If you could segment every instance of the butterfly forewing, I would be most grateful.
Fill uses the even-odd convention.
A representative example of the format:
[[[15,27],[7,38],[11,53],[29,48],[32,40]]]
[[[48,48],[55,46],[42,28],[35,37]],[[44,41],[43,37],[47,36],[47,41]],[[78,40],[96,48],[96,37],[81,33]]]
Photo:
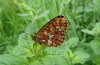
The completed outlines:
[[[40,44],[44,44],[48,46],[52,46],[56,47],[62,44],[64,40],[66,28],[67,28],[67,22],[64,17],[65,16],[58,16],[54,18],[47,23],[40,29],[35,37],[35,41],[39,43]]]

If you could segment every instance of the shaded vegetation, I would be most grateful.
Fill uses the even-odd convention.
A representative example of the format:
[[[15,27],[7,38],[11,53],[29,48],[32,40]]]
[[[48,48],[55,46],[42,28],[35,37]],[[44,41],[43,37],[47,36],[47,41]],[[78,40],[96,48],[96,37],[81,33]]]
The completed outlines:
[[[100,0],[0,0],[0,65],[100,65]],[[58,15],[62,15],[65,16],[68,21],[68,28],[66,32],[66,38],[64,42],[61,46],[57,47],[52,47],[42,46],[38,44],[31,39],[30,34],[35,35],[41,27],[51,19]]]

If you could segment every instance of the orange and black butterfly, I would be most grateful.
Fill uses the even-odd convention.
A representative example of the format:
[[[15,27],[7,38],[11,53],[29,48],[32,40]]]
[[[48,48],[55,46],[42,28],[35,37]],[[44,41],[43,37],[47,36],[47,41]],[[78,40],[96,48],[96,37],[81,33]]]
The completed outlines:
[[[64,40],[65,36],[65,32],[67,27],[67,23],[68,25],[67,21],[64,16],[58,16],[52,19],[41,28],[35,36],[32,36],[33,39],[40,44],[43,44],[48,46],[52,46],[56,47],[62,44]]]

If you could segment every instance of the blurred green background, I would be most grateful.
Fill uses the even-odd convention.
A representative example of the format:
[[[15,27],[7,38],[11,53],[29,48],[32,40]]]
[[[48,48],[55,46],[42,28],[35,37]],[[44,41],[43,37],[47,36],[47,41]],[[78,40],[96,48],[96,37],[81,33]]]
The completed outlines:
[[[0,65],[100,65],[100,0],[0,0]],[[68,29],[67,29],[65,37],[66,37],[64,42],[61,46],[57,47],[49,47],[45,46],[45,47],[38,44],[31,39],[30,34],[35,35],[41,27],[51,19],[59,15],[63,15],[68,21]]]

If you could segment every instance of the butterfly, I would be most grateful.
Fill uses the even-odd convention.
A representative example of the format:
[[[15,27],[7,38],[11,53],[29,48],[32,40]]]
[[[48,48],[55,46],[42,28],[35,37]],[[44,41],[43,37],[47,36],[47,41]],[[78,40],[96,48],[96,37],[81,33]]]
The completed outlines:
[[[40,44],[43,45],[52,46],[56,47],[62,44],[65,38],[65,34],[67,27],[67,23],[68,25],[67,21],[64,16],[60,15],[58,16],[56,16],[56,17],[52,19],[41,28],[35,36],[32,36],[33,40],[34,40]]]

